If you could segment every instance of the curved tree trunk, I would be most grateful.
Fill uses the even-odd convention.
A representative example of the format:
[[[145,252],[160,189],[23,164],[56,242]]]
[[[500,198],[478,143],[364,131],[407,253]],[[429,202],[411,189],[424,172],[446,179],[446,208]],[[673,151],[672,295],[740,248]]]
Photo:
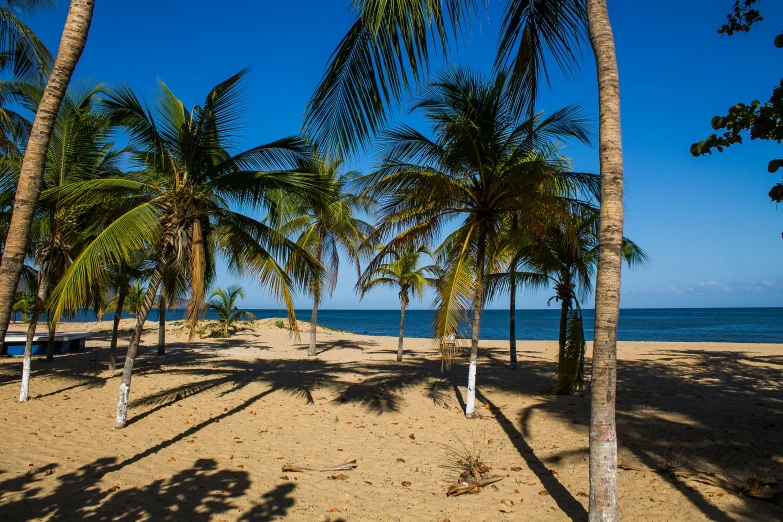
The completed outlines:
[[[516,290],[516,279],[515,275],[516,267],[514,263],[511,268],[510,283],[510,308],[509,331],[510,359],[510,369],[517,369],[517,358],[516,335],[515,328],[516,310],[515,306]]]
[[[57,325],[54,321],[47,321],[49,335],[47,343],[47,348],[46,357],[47,361],[53,361],[53,356],[54,348]]]
[[[47,152],[53,131],[57,114],[64,97],[75,67],[84,49],[91,22],[95,0],[72,0],[65,24],[57,57],[37,111],[28,140],[14,199],[13,209],[0,266],[0,340],[5,338],[12,310],[14,294],[18,286],[25,257],[35,210],[40,195]]]
[[[166,300],[162,291],[161,292],[159,298],[159,317],[158,346],[157,355],[165,355],[166,331]]]
[[[599,234],[599,261],[597,271],[591,396],[590,447],[590,487],[589,522],[616,522],[619,518],[617,491],[617,447],[615,410],[616,388],[616,340],[619,312],[623,231],[623,166],[621,132],[619,80],[614,39],[605,0],[587,0],[587,14],[590,40],[596,59],[599,95],[599,136],[601,191]]]
[[[401,297],[401,305],[400,326],[400,330],[398,344],[397,357],[397,361],[400,362],[403,360],[403,350],[404,332],[405,316],[405,312],[408,302],[407,294],[402,296]]]
[[[48,295],[49,281],[49,275],[47,270],[42,270],[38,291],[36,295],[35,305],[30,324],[28,328],[23,358],[23,365],[21,387],[19,399],[19,403],[26,402],[29,398],[29,387],[31,370],[32,348],[33,343],[39,318],[43,310],[46,299]]]
[[[483,301],[483,288],[484,278],[486,225],[483,222],[479,224],[478,235],[478,242],[476,266],[476,272],[475,291],[473,305],[473,316],[471,338],[471,347],[469,365],[468,387],[466,401],[466,408],[465,412],[466,418],[473,418],[475,410],[476,380],[478,347],[479,341],[481,316]]]
[[[125,427],[127,419],[127,411],[133,367],[144,325],[149,312],[153,307],[158,288],[160,284],[162,276],[160,269],[155,269],[149,282],[147,293],[143,304],[137,316],[137,322],[127,352],[119,393],[116,417],[115,422],[115,428],[120,429]]]

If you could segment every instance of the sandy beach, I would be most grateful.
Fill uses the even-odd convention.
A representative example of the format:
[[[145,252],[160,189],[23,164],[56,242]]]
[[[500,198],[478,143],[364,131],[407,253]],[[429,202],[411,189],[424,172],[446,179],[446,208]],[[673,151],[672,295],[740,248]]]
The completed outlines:
[[[482,419],[465,420],[462,411],[467,369],[462,360],[445,372],[430,339],[406,339],[404,363],[395,362],[396,338],[364,336],[326,330],[319,333],[319,357],[307,358],[305,340],[292,338],[272,320],[264,320],[228,339],[197,339],[189,346],[182,326],[169,326],[167,355],[156,355],[157,327],[150,323],[134,370],[128,428],[112,429],[120,372],[108,370],[109,321],[62,325],[62,330],[95,330],[85,352],[56,357],[51,364],[34,357],[30,403],[18,404],[21,359],[0,357],[0,520],[181,520],[186,521],[287,520],[376,521],[587,520],[589,395],[549,396],[556,342],[519,342],[519,370],[508,370],[507,341],[483,342],[477,383]],[[619,480],[621,515],[624,520],[677,521],[783,521],[783,507],[739,495],[687,475],[650,471],[665,466],[716,473],[736,481],[753,476],[770,483],[783,477],[783,345],[699,343],[620,342],[617,411],[620,465]],[[476,494],[448,498],[444,492],[453,479],[446,447],[462,448],[460,441],[481,451],[481,457],[504,479]],[[357,468],[342,472],[282,472],[283,464],[321,468],[356,459]],[[132,322],[124,319],[120,366]]]

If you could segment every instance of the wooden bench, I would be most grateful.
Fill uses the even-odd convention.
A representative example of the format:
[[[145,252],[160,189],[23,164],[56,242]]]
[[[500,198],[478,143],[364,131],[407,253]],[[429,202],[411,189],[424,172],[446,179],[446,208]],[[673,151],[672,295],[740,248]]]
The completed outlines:
[[[55,354],[62,354],[84,350],[86,339],[91,336],[91,332],[64,332],[55,334],[53,352]],[[26,333],[8,333],[5,338],[2,348],[2,353],[12,356],[23,356],[27,335]],[[45,355],[49,338],[49,333],[36,333],[33,339],[32,351],[32,355]]]

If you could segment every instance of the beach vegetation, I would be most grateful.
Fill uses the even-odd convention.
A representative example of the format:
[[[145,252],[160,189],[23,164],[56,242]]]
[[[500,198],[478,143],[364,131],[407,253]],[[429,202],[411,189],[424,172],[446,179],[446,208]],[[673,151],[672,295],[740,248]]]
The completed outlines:
[[[405,245],[397,249],[384,246],[378,247],[376,256],[370,261],[367,267],[359,278],[356,287],[362,298],[369,291],[375,288],[383,287],[392,289],[398,292],[400,303],[400,328],[397,353],[397,361],[403,361],[403,346],[405,326],[405,311],[409,304],[412,297],[422,300],[427,289],[434,289],[440,279],[441,273],[440,267],[434,263],[426,264],[423,260],[427,258],[432,259],[432,255],[428,246],[422,245]]]
[[[260,286],[285,303],[290,315],[294,316],[292,292],[297,288],[308,288],[313,279],[323,275],[319,263],[304,249],[267,224],[232,208],[231,204],[248,210],[269,208],[279,191],[305,198],[319,199],[323,182],[311,173],[293,170],[310,151],[299,137],[286,138],[236,153],[229,150],[241,121],[244,70],[211,89],[203,104],[189,110],[161,81],[155,110],[150,110],[132,90],[121,86],[110,91],[102,102],[106,113],[129,133],[132,156],[141,168],[131,175],[73,183],[57,194],[69,204],[124,195],[118,205],[125,213],[102,229],[74,261],[54,291],[52,308],[56,317],[83,300],[86,287],[106,279],[108,265],[133,262],[136,252],[143,251],[151,266],[147,278],[147,287],[125,361],[115,426],[124,428],[132,370],[144,323],[168,271],[175,271],[178,279],[186,282],[189,298],[186,317],[192,339],[207,289],[215,277],[215,257],[222,256],[235,271],[253,276]]]
[[[373,229],[369,223],[360,218],[360,214],[369,211],[371,202],[369,198],[352,190],[353,182],[359,176],[357,171],[343,171],[343,160],[325,158],[314,148],[313,154],[300,160],[296,167],[298,172],[308,173],[320,181],[321,191],[319,198],[303,198],[292,192],[280,193],[281,200],[275,212],[270,212],[267,221],[275,225],[278,231],[295,242],[298,247],[307,252],[325,269],[324,278],[312,278],[308,291],[313,296],[308,355],[317,356],[317,317],[319,304],[323,297],[330,297],[336,286],[339,272],[341,256],[346,258],[360,273],[360,262],[366,239]]]
[[[245,292],[241,286],[233,285],[225,289],[217,288],[213,291],[205,308],[206,312],[213,311],[217,316],[219,325],[219,329],[213,332],[213,337],[219,337],[226,338],[236,331],[235,323],[244,319],[252,325],[255,320],[255,315],[248,311],[242,310],[237,307],[237,299],[245,299]]]
[[[366,192],[379,201],[377,234],[382,237],[390,234],[389,248],[400,248],[421,242],[435,241],[448,223],[455,226],[434,253],[443,271],[436,296],[436,335],[443,345],[449,337],[467,337],[471,339],[466,416],[473,417],[475,410],[475,388],[481,313],[485,304],[486,279],[501,259],[503,224],[513,217],[531,231],[566,218],[570,210],[584,205],[579,194],[596,194],[597,176],[571,172],[569,161],[559,151],[562,140],[573,139],[589,143],[589,134],[583,117],[576,106],[560,109],[545,117],[539,114],[529,118],[527,108],[517,106],[508,75],[503,71],[492,77],[485,77],[466,69],[447,69],[436,77],[413,106],[430,124],[434,140],[405,125],[391,130],[383,135],[384,150],[381,168],[363,178]]]

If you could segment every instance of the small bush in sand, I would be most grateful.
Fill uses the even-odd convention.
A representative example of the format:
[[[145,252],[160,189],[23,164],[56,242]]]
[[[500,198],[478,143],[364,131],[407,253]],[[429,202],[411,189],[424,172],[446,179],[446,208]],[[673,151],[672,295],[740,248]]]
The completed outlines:
[[[274,323],[276,327],[282,329],[286,327],[286,326],[283,320],[278,320]]]
[[[458,446],[451,446],[445,445],[446,457],[447,463],[441,466],[441,467],[454,473],[454,479],[458,482],[478,482],[488,477],[492,468],[481,460],[481,450],[472,434],[472,442],[470,446],[463,441],[455,434],[453,434],[459,444]]]
[[[764,491],[770,484],[769,479],[772,475],[770,466],[765,463],[754,462],[746,465],[743,470],[734,476],[728,477],[730,481],[741,493],[751,496],[757,496],[762,495]]]
[[[683,454],[679,451],[675,450],[673,446],[669,446],[660,458],[658,463],[661,470],[668,472],[675,472],[683,468],[686,464],[686,460]]]

